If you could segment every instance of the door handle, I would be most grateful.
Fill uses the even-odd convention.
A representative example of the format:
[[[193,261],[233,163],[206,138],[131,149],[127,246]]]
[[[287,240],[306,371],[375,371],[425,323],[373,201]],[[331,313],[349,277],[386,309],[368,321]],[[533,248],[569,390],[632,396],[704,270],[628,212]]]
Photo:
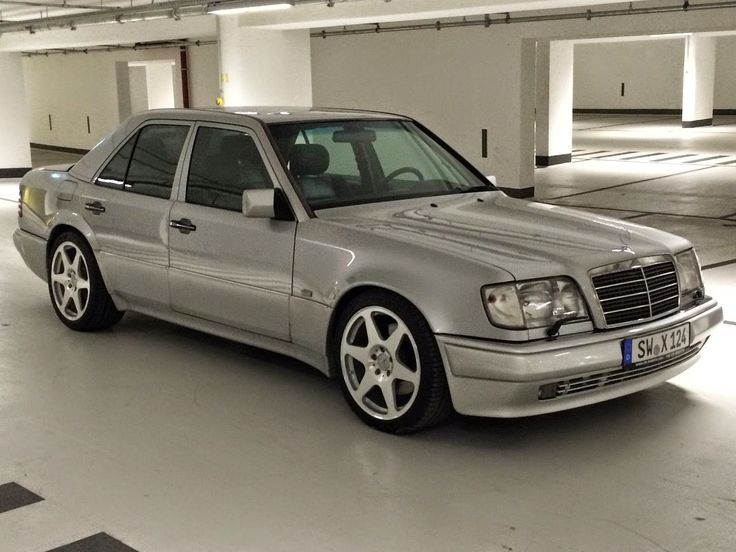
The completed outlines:
[[[186,234],[196,231],[197,227],[187,218],[183,218],[178,220],[170,220],[170,227],[173,228],[178,229],[181,233]]]
[[[98,201],[93,201],[95,202],[90,202],[86,203],[84,208],[89,211],[96,215],[103,214],[106,210],[102,203]]]

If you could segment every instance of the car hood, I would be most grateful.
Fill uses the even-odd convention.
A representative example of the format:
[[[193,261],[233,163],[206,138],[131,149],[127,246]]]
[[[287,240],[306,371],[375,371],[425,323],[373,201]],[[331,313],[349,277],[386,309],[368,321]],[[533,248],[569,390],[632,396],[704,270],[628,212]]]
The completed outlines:
[[[440,253],[459,256],[494,266],[510,273],[518,279],[587,272],[591,268],[637,257],[678,252],[690,246],[688,240],[651,228],[568,208],[511,198],[497,191],[397,201],[319,210],[317,216],[321,219],[346,229],[378,234],[404,244],[411,244]]]

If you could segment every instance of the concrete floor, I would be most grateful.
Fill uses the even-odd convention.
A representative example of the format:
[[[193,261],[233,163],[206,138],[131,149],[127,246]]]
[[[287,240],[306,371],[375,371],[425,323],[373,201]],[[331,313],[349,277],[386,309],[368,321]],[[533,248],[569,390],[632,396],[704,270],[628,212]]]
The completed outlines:
[[[87,335],[71,332],[58,322],[49,303],[45,285],[24,267],[9,238],[15,223],[15,181],[4,182],[0,192],[0,352],[0,484],[15,481],[45,500],[0,514],[0,552],[44,551],[104,531],[140,552],[231,551],[533,551],[537,552],[572,551],[736,551],[736,376],[730,344],[736,339],[736,263],[706,269],[706,288],[725,305],[728,320],[711,339],[698,365],[665,385],[629,397],[575,411],[520,420],[487,420],[457,416],[437,429],[408,437],[392,437],[366,428],[350,413],[335,384],[296,361],[136,315],[127,316],[111,331]],[[584,160],[576,163],[537,171],[538,186],[547,200],[566,204],[576,198],[587,208],[638,217],[635,221],[678,230],[698,243],[703,262],[714,264],[736,259],[734,226],[725,215],[736,212],[735,191],[723,167],[682,176],[682,165]],[[594,139],[594,131],[577,131],[576,138]],[[649,178],[656,188],[628,183]],[[720,202],[709,202],[709,193],[719,193]]]

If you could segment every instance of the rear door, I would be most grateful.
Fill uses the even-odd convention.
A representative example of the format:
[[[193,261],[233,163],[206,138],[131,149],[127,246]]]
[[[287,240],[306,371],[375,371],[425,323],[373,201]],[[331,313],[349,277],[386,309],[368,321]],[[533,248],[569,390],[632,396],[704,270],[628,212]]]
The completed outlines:
[[[198,123],[185,162],[187,168],[180,194],[171,211],[169,234],[170,252],[169,284],[172,308],[176,311],[241,329],[284,340],[290,340],[289,308],[292,280],[292,268],[296,221],[246,218],[242,213],[242,195],[244,190],[274,188],[277,183],[273,170],[265,156],[257,131],[251,128],[210,123]]]
[[[184,145],[193,123],[167,120],[148,122],[137,130],[113,155],[97,176],[94,184],[78,187],[78,209],[95,234],[99,245],[98,260],[104,266],[107,282],[114,292],[131,303],[152,307],[168,308],[169,302],[167,274],[168,266],[168,230],[169,216],[173,203],[174,184],[181,169],[180,160]]]

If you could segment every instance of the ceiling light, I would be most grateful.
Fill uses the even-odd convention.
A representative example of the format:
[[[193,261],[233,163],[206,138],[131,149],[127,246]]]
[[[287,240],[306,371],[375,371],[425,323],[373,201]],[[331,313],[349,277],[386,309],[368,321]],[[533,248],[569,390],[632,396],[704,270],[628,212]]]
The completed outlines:
[[[265,0],[239,1],[222,0],[210,3],[208,7],[207,12],[211,14],[228,14],[251,13],[273,11],[288,9],[294,7],[294,2],[286,0],[271,1]]]

